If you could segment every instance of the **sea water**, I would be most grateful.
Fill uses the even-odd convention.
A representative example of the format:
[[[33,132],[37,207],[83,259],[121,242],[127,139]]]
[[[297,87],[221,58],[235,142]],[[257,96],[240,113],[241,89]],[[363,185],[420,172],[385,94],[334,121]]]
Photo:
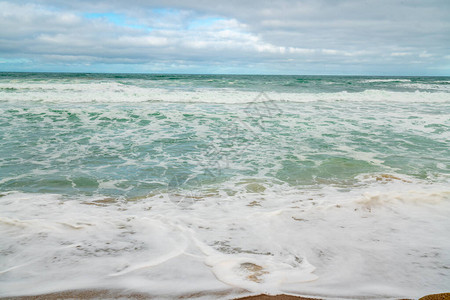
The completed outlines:
[[[30,295],[76,289],[124,289],[164,298],[192,295],[222,298],[253,293],[283,293],[335,298],[370,297],[374,298],[417,297],[430,293],[448,292],[450,288],[450,79],[446,77],[369,77],[92,74],[0,73],[0,296]]]

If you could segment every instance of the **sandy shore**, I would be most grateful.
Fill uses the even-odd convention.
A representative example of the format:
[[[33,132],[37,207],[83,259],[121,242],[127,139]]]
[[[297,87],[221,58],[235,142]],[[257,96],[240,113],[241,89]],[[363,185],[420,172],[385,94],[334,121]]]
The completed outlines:
[[[68,299],[144,299],[148,299],[159,298],[148,294],[127,292],[104,290],[76,290],[74,291],[68,291],[38,295],[30,296],[6,297],[1,297],[0,300],[12,299],[19,300],[45,300]],[[257,295],[238,298],[235,298],[230,295],[229,299],[238,300],[322,300],[317,298],[309,298],[287,295],[280,295],[272,296],[261,294],[263,295]],[[211,296],[211,300],[216,296],[227,296],[227,292],[218,292],[217,294],[205,293],[199,293],[181,296],[172,299],[186,299]],[[418,300],[450,300],[450,293],[444,293],[440,294],[435,294],[422,297]],[[408,300],[406,299],[397,299],[400,300]]]

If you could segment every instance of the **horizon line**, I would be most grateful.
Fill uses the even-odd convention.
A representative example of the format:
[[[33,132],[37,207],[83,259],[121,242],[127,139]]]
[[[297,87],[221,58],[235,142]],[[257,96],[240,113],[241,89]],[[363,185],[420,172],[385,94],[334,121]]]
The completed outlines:
[[[275,74],[263,73],[259,74],[249,73],[168,73],[146,72],[91,72],[69,71],[1,71],[0,69],[0,73],[30,73],[53,74],[112,74],[135,75],[197,75],[220,76],[323,76],[350,77],[356,77],[360,76],[369,77],[450,77],[450,75],[391,75],[357,74]]]

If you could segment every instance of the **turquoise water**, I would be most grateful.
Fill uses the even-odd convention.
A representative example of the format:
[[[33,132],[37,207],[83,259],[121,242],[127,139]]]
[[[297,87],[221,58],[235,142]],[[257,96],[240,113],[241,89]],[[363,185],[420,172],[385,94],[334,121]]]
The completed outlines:
[[[380,77],[89,74],[24,73],[0,73],[0,254],[0,296],[32,294],[84,288],[118,288],[172,297],[198,292],[226,292],[217,298],[262,292],[333,297],[416,298],[424,294],[448,291],[450,245],[448,240],[450,203],[450,79],[446,77]]]
[[[340,185],[358,184],[358,175],[369,173],[397,173],[423,179],[438,180],[449,174],[449,123],[450,101],[436,102],[397,101],[392,95],[383,101],[310,100],[305,102],[276,101],[277,93],[302,94],[327,93],[330,98],[336,93],[345,91],[355,98],[366,90],[382,93],[387,91],[398,93],[417,91],[440,100],[449,95],[450,82],[444,78],[398,78],[259,76],[164,75],[64,74],[15,74],[1,75],[2,100],[8,100],[10,93],[22,99],[1,102],[0,190],[30,192],[57,193],[71,195],[84,194],[88,195],[99,194],[120,197],[133,197],[156,193],[175,187],[174,182],[178,180],[180,187],[189,187],[189,181],[197,187],[219,189],[222,182],[259,179],[269,184],[286,184],[300,188],[325,183]],[[114,92],[114,103],[97,102],[94,98],[103,91],[97,87],[90,93],[94,99],[85,98],[81,104],[71,100],[61,101],[58,97],[61,92],[75,95],[85,84],[96,85]],[[235,94],[261,90],[265,92],[242,103],[217,103],[207,97],[211,91],[220,91],[231,86]],[[148,101],[138,102],[116,86],[148,88]],[[177,93],[180,101],[152,101],[152,88],[167,89],[169,93]],[[198,102],[182,103],[185,90],[197,89]],[[26,97],[38,93],[55,97],[46,101],[31,101]]]

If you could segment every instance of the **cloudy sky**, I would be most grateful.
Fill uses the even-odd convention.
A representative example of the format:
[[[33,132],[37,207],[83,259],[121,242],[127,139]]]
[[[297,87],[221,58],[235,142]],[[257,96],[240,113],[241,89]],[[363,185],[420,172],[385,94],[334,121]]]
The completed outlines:
[[[184,1],[178,0],[116,0],[102,1],[80,0],[0,1],[0,71],[134,72],[169,73],[232,73],[255,74],[353,74],[382,75],[450,75],[450,0],[280,0],[276,1],[236,0],[215,1],[211,0]]]

